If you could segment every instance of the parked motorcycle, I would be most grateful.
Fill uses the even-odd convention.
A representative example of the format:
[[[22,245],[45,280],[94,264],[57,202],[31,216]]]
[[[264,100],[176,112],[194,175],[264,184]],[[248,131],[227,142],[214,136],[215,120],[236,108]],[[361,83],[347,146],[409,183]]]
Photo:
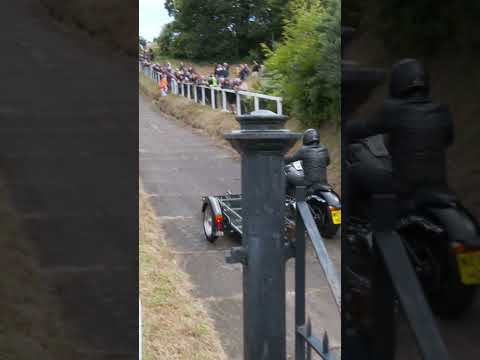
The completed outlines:
[[[337,233],[341,225],[341,203],[339,195],[333,189],[330,185],[322,184],[317,184],[312,187],[312,191],[306,194],[306,202],[309,205],[321,235],[326,238],[333,238]],[[303,181],[303,169],[301,160],[285,165],[285,171],[287,178],[287,206],[294,211],[296,202],[295,197],[295,190],[296,186],[301,185]]]
[[[401,217],[397,223],[396,230],[400,236],[409,255],[413,267],[423,288],[433,312],[441,318],[457,318],[470,308],[480,281],[480,227],[475,219],[452,192],[440,189],[419,191],[415,195],[408,208],[403,209]],[[364,213],[359,216],[351,215],[346,230],[346,247],[345,256],[349,257],[346,273],[352,296],[357,298],[356,303],[369,304],[365,298],[371,294],[371,259],[373,248],[370,225]]]

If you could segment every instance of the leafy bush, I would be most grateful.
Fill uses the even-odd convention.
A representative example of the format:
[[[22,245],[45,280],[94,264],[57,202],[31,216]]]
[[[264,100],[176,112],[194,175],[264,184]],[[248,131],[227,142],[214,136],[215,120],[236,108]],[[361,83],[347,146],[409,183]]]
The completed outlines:
[[[291,3],[291,20],[286,21],[284,29],[284,41],[274,50],[264,46],[267,59],[266,64],[267,73],[266,78],[259,87],[260,91],[284,97],[286,109],[306,125],[319,126],[322,122],[329,121],[339,122],[340,116],[340,23],[340,0],[300,0]]]

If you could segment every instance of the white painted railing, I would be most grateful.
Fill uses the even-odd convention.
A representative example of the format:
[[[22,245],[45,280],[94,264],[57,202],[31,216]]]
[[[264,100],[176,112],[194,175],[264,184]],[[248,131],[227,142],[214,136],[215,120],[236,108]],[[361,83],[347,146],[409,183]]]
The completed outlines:
[[[276,103],[276,111],[278,115],[283,115],[283,98],[248,91],[225,89],[219,87],[205,86],[187,82],[179,82],[173,79],[169,85],[169,90],[172,94],[185,97],[195,102],[206,106],[210,106],[214,109],[220,109],[225,112],[229,112],[228,108],[227,93],[235,94],[235,107],[237,115],[242,115],[242,105],[244,105],[244,98],[253,98],[253,106],[255,111],[262,109],[262,104],[261,100],[264,100]],[[143,67],[139,62],[139,72],[143,71],[144,75],[150,78],[157,83],[160,81],[160,74],[150,67]]]

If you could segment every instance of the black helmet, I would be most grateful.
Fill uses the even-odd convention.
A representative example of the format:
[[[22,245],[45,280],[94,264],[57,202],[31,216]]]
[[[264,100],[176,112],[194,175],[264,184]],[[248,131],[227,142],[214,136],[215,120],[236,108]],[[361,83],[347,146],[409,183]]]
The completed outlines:
[[[397,98],[407,96],[414,92],[420,91],[428,95],[429,92],[429,77],[424,67],[418,60],[412,59],[404,59],[393,65],[391,73],[390,86],[390,95]]]
[[[315,129],[308,129],[304,132],[303,139],[303,144],[305,145],[318,144],[320,140],[319,134],[317,130]]]

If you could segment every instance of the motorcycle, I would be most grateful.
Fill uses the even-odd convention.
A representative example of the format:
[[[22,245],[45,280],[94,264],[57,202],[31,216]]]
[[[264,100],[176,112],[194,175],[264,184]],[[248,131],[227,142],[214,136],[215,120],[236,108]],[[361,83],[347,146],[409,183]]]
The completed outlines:
[[[418,190],[408,208],[402,210],[402,215],[396,225],[396,231],[402,240],[426,297],[434,314],[442,318],[458,318],[468,310],[473,302],[477,289],[480,284],[480,227],[476,220],[453,193],[444,189]],[[373,247],[371,229],[367,216],[362,212],[351,215],[345,230],[346,247],[345,256],[349,257],[346,274],[352,296],[357,298],[356,303],[369,304],[368,297],[371,293],[371,263]]]
[[[312,187],[312,191],[306,195],[306,201],[310,208],[321,235],[326,238],[333,238],[337,233],[341,225],[341,203],[339,195],[333,189],[330,185],[324,184],[317,184]],[[286,205],[290,210],[294,210],[296,202],[295,195],[295,188],[303,183],[303,169],[301,160],[285,165],[285,172],[287,179],[287,192]]]

